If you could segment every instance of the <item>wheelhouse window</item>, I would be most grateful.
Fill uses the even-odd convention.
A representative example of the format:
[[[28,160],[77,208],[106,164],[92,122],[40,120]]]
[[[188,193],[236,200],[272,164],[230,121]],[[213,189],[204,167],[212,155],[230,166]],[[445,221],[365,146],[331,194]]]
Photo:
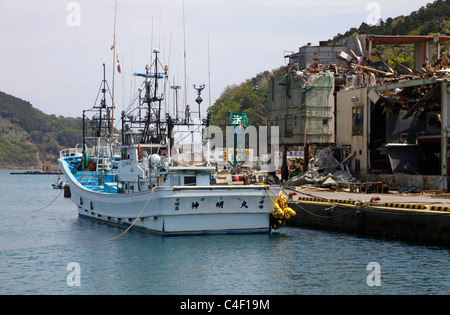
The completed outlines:
[[[125,145],[129,145],[133,144],[132,135],[133,134],[128,133],[124,135],[123,144]]]
[[[184,176],[184,185],[195,186],[196,184],[196,176]]]
[[[127,148],[122,148],[121,151],[121,160],[126,160],[130,159],[130,155],[129,157]]]

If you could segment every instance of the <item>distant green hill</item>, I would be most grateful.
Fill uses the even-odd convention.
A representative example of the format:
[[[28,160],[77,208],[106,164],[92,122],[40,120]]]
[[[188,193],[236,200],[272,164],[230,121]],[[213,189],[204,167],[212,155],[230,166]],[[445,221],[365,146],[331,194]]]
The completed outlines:
[[[48,162],[55,163],[61,149],[74,146],[81,141],[82,133],[82,122],[81,118],[67,118],[60,116],[48,115],[35,108],[28,102],[0,91],[0,168],[40,168],[43,164]]]
[[[358,34],[385,35],[431,35],[437,33],[450,35],[450,0],[436,0],[435,2],[429,3],[407,16],[402,15],[394,18],[387,18],[386,21],[381,20],[379,24],[371,26],[364,22],[358,28],[354,27],[343,34],[336,35],[331,41],[336,41],[343,38]]]

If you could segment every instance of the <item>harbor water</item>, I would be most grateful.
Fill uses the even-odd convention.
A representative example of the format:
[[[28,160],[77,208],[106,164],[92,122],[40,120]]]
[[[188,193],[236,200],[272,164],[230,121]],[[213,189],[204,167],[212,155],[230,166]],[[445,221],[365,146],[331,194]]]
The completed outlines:
[[[132,230],[114,241],[105,241],[122,233],[124,228],[78,218],[76,206],[58,190],[50,185],[58,180],[56,175],[11,175],[9,170],[0,170],[0,294],[12,295],[35,294],[139,294],[162,295],[271,295],[316,294],[339,295],[385,294],[390,295],[417,294],[450,294],[450,277],[449,272],[450,248],[433,246],[330,232],[287,227],[268,235],[236,235],[169,237],[163,238]]]

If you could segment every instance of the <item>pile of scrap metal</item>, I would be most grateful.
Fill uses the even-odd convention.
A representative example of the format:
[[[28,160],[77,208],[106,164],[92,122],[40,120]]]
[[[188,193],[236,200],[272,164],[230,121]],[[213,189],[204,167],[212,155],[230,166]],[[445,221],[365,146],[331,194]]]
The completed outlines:
[[[347,55],[346,53],[341,51],[338,55],[348,61],[348,65],[352,68],[354,75],[364,73],[372,76],[367,76],[360,78],[357,77],[356,85],[353,78],[353,84],[350,84],[350,81],[347,77],[345,89],[361,86],[372,86],[378,84],[385,84],[395,82],[402,80],[423,78],[426,77],[442,77],[450,74],[450,59],[449,55],[444,55],[431,66],[426,59],[421,69],[411,69],[394,59],[391,59],[396,66],[395,68],[390,67],[380,54],[377,55],[379,61],[373,62],[363,57],[359,57],[350,49],[352,56]]]
[[[408,111],[403,117],[403,119],[407,119],[422,108],[429,110],[434,110],[440,111],[441,87],[438,85],[420,85],[397,90],[383,91],[380,92],[380,99],[375,103],[383,105],[387,108],[394,108]],[[431,116],[429,120],[429,124],[438,128],[440,128],[440,115],[436,116]]]
[[[349,156],[340,162],[334,157],[334,149],[341,149],[339,148],[329,146],[316,153],[314,157],[309,160],[307,171],[291,178],[284,183],[285,186],[295,186],[312,185],[318,187],[347,187],[353,184],[359,183],[357,179],[351,174],[346,163],[352,156]]]
[[[415,79],[426,77],[444,77],[450,75],[450,55],[444,55],[431,66],[426,60],[421,69],[411,69],[394,59],[391,60],[397,66],[394,68],[390,67],[387,61],[378,53],[377,56],[379,61],[372,61],[357,55],[354,51],[350,49],[350,55],[342,50],[337,53],[337,56],[343,59],[345,63],[340,65],[334,64],[324,64],[314,63],[305,69],[299,71],[296,64],[291,65],[287,74],[292,76],[295,79],[303,79],[305,86],[308,78],[317,74],[326,72],[333,73],[335,84],[337,88],[343,90],[367,86],[372,86],[389,83],[396,82],[400,80]]]

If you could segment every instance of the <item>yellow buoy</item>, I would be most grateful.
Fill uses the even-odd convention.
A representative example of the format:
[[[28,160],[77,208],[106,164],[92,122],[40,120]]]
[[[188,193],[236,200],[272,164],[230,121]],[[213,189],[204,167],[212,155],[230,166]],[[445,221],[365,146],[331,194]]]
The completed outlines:
[[[296,215],[296,213],[292,208],[288,207],[287,207],[284,209],[285,213],[289,213],[289,214],[291,217]]]
[[[277,203],[281,209],[283,209],[287,207],[287,204],[285,200],[281,198],[280,200],[280,197],[277,201]]]
[[[280,218],[280,219],[284,217],[284,214],[282,210],[278,210],[280,211],[277,211],[277,217]]]

